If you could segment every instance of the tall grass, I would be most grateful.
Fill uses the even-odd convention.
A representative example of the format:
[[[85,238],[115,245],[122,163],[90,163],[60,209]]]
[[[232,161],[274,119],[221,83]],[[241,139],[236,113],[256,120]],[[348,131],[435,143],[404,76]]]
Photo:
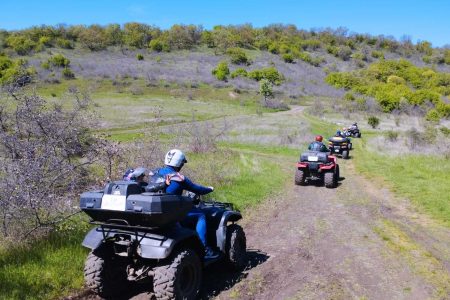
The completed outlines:
[[[440,157],[425,155],[413,155],[391,156],[381,154],[370,151],[370,142],[363,139],[360,143],[356,143],[354,159],[357,169],[369,177],[381,177],[393,191],[408,198],[421,209],[433,217],[450,227],[450,160]]]

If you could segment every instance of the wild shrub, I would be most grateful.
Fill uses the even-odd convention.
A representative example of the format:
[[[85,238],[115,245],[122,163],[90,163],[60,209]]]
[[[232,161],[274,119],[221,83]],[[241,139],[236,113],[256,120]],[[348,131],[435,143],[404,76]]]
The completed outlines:
[[[57,38],[56,41],[56,46],[61,47],[59,48],[69,49],[73,49],[74,47],[74,46],[73,42],[67,39],[59,38]]]
[[[231,78],[242,77],[247,77],[248,72],[244,69],[242,68],[238,68],[230,74]]]
[[[327,52],[332,55],[334,56],[338,56],[339,50],[340,50],[339,47],[334,46],[330,45],[326,47]]]
[[[450,49],[447,49],[444,51],[444,55],[443,59],[445,63],[446,64],[450,64]]]
[[[374,129],[378,126],[380,122],[379,118],[378,118],[375,116],[369,116],[368,119],[368,125],[369,125]]]
[[[42,45],[46,47],[51,47],[53,45],[51,37],[45,36],[43,36],[39,38],[38,44]]]
[[[290,53],[286,53],[282,55],[282,60],[283,58],[284,62],[289,63],[293,63],[294,61],[294,56]]]
[[[163,41],[165,40],[158,38],[156,39],[152,39],[149,44],[149,48],[154,51],[159,52],[170,52],[170,48],[167,42]]]
[[[345,61],[349,60],[351,58],[352,52],[351,48],[347,46],[342,46],[344,47],[339,47],[339,49],[336,56]]]
[[[426,114],[425,118],[427,121],[434,122],[439,122],[440,118],[441,120],[441,115],[439,113],[436,109],[430,109]]]
[[[242,64],[249,64],[250,62],[245,52],[245,51],[240,48],[232,47],[234,48],[231,48],[227,49],[226,54],[231,57],[230,58],[232,63],[235,64],[241,65]]]
[[[394,75],[390,75],[387,79],[387,83],[400,84],[405,84],[405,80],[402,77]]]
[[[388,141],[393,142],[397,141],[398,137],[398,135],[399,135],[397,131],[394,131],[390,130],[386,132],[386,137]]]
[[[0,55],[0,85],[4,85],[21,86],[25,85],[31,82],[32,76],[35,75],[36,71],[33,67],[28,67],[28,62],[23,59],[12,60],[4,56]]]
[[[1,233],[3,237],[14,236],[17,241],[43,230],[47,231],[73,213],[72,201],[88,181],[90,172],[89,168],[94,162],[102,160],[101,153],[107,146],[92,136],[89,129],[95,120],[90,113],[90,107],[88,99],[78,94],[72,95],[74,101],[70,109],[65,108],[58,104],[50,104],[39,96],[17,93],[12,97],[1,97],[0,134],[0,156],[2,160],[0,167],[0,196],[2,208],[0,212],[2,223]],[[14,101],[14,109],[4,109],[10,101]],[[4,176],[4,174],[14,174],[14,176]]]
[[[64,78],[69,79],[73,79],[75,78],[75,74],[73,72],[70,68],[66,66],[62,71],[62,74]]]
[[[447,136],[450,136],[450,128],[444,127],[445,126],[441,127],[440,126],[440,130],[445,136],[449,137]]]
[[[350,101],[354,101],[356,99],[353,93],[351,92],[347,92],[346,94],[345,92],[343,99],[344,97],[344,100]]]
[[[30,53],[32,49],[36,46],[36,43],[30,39],[20,35],[10,35],[6,40],[6,44],[14,50],[17,54],[22,55],[26,55]]]
[[[140,53],[136,54],[136,56],[137,60],[141,61],[144,60],[144,56]]]
[[[379,59],[384,59],[385,57],[384,58],[384,53],[381,51],[379,51],[375,50],[371,52],[371,56],[374,58]]]
[[[281,84],[284,79],[284,76],[280,73],[278,71],[275,67],[269,67],[267,68],[266,68],[255,70],[248,72],[247,77],[253,79],[257,81],[259,81],[264,78],[265,79],[269,80],[272,84],[279,85]]]
[[[48,63],[53,66],[58,67],[68,67],[70,64],[70,60],[61,54],[56,54],[48,59]]]
[[[227,62],[223,61],[217,65],[217,67],[212,70],[212,73],[218,80],[225,81],[227,80],[227,76],[231,73],[230,72]]]

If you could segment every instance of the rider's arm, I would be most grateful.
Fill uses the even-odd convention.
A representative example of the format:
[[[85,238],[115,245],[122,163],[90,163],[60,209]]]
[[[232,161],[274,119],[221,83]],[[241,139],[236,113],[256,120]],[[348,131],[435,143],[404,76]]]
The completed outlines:
[[[214,190],[213,189],[209,187],[204,187],[204,186],[193,183],[189,178],[185,177],[185,179],[182,183],[184,189],[199,195],[202,195],[210,193]]]

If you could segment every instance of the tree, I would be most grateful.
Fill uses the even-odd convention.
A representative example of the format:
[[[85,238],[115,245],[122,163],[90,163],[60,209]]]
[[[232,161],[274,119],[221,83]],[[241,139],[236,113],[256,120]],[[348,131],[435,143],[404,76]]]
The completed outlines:
[[[267,98],[269,98],[273,97],[273,85],[269,80],[264,78],[260,80],[260,90],[259,88],[260,94],[264,96],[264,103],[267,104]]]
[[[97,51],[105,49],[107,47],[107,43],[103,28],[101,26],[97,25],[92,25],[87,28],[86,29],[81,31],[79,36],[79,40],[82,45],[92,51]]]
[[[212,74],[219,80],[225,81],[227,80],[227,76],[231,73],[230,72],[228,65],[225,61],[223,61],[219,63],[216,68],[212,70]]]
[[[150,27],[147,25],[134,22],[130,22],[132,23],[126,23],[124,26],[124,40],[125,44],[129,46],[138,48],[142,48],[145,46],[147,46],[151,38],[150,33],[149,34]]]

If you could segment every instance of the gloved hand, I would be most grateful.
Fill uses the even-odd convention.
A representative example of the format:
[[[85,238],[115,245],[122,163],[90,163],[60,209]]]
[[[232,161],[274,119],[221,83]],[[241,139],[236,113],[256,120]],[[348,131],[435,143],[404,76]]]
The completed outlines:
[[[209,188],[213,191],[214,191],[214,187],[210,186],[207,188]]]

